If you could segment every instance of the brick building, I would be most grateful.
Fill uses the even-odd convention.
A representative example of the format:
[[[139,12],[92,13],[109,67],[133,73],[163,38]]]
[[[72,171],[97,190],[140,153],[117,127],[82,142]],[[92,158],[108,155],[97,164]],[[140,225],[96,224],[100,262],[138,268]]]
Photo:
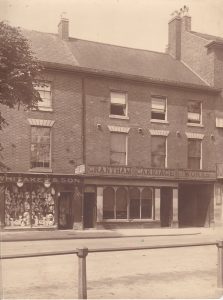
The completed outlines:
[[[221,153],[223,138],[223,112],[221,96],[221,51],[220,38],[215,38],[216,46],[212,37],[206,35],[206,44],[202,35],[191,31],[189,16],[177,16],[169,22],[169,42],[168,53],[162,53],[117,46],[82,40],[69,37],[69,21],[63,18],[58,26],[58,34],[53,34],[31,31],[23,31],[39,60],[43,62],[45,69],[40,85],[36,87],[44,100],[37,111],[16,111],[1,107],[2,112],[6,119],[14,121],[1,133],[1,140],[3,145],[2,160],[6,168],[0,173],[1,213],[1,226],[7,229],[22,228],[111,228],[119,226],[130,227],[183,227],[223,225],[222,191],[220,173],[222,160]],[[46,85],[41,86],[42,79]],[[216,163],[219,167],[216,173]]]

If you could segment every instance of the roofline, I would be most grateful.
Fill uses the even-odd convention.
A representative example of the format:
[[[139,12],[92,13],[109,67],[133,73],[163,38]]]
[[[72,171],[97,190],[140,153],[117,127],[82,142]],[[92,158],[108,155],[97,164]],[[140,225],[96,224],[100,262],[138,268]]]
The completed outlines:
[[[206,45],[204,46],[208,48],[216,46],[217,47],[223,47],[223,42],[219,41],[212,41]]]
[[[221,89],[208,86],[205,86],[197,84],[183,83],[174,81],[160,80],[145,76],[126,74],[112,71],[100,70],[89,68],[77,66],[74,66],[63,64],[43,61],[41,62],[45,68],[59,70],[74,72],[86,73],[90,75],[102,76],[106,76],[124,79],[128,79],[147,83],[160,84],[168,86],[174,86],[180,88],[188,88],[196,90],[202,90],[207,92],[216,93],[220,93]]]

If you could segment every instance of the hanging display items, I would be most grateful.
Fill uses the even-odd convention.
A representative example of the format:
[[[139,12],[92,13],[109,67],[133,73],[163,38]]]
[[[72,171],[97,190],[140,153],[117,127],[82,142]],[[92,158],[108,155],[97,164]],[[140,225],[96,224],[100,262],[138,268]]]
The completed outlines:
[[[14,184],[12,185],[8,185],[5,189],[5,225],[11,227],[49,227],[55,225],[55,190],[52,188],[46,188],[41,185],[37,185],[33,186],[32,190],[28,190],[28,185],[24,184],[24,186],[19,188]]]

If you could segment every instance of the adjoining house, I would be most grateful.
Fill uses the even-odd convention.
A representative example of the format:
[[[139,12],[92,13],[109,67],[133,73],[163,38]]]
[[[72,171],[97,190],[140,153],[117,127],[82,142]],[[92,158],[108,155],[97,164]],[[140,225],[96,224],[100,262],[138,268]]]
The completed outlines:
[[[43,100],[40,104],[38,110],[26,111],[16,111],[1,107],[7,120],[14,119],[13,126],[9,126],[0,133],[4,148],[2,152],[3,162],[7,169],[0,172],[0,220],[2,228],[8,229],[35,228],[52,228],[65,229],[131,227],[206,227],[223,225],[223,203],[222,199],[223,157],[221,150],[223,146],[223,110],[221,93],[223,74],[223,39],[191,31],[191,18],[187,15],[176,16],[169,23],[169,41],[167,53],[136,49],[77,39],[69,36],[69,20],[62,18],[58,26],[58,34],[23,30],[24,34],[30,42],[32,49],[45,67],[38,89]]]

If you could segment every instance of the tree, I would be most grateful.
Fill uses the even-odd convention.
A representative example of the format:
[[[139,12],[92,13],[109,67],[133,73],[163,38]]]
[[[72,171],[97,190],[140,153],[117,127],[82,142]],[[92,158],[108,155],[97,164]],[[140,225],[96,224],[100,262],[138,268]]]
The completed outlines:
[[[10,108],[13,108],[22,106],[25,110],[37,107],[38,102],[41,101],[40,95],[34,86],[37,82],[37,78],[40,74],[42,67],[31,51],[28,41],[22,34],[19,28],[12,27],[7,23],[1,20],[0,25],[0,104],[5,105]],[[0,111],[0,131],[7,123]]]

